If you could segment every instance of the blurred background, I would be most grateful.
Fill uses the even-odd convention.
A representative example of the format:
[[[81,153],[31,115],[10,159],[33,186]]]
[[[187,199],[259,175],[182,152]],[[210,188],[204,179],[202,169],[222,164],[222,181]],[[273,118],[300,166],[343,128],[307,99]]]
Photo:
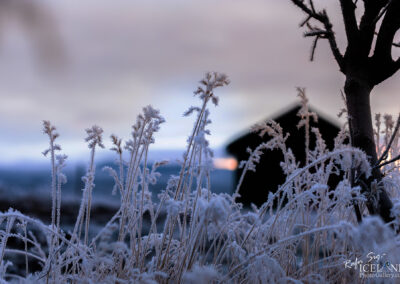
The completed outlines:
[[[326,42],[320,40],[314,63],[308,61],[312,41],[303,38],[299,25],[304,16],[287,0],[251,0],[247,1],[225,0],[214,1],[154,0],[139,1],[115,0],[57,0],[0,0],[0,187],[6,196],[12,193],[49,191],[49,162],[41,153],[49,143],[41,130],[43,118],[55,124],[61,136],[58,140],[68,157],[68,191],[80,193],[80,176],[85,173],[89,152],[84,141],[84,129],[94,124],[103,126],[106,146],[110,147],[108,136],[113,133],[125,139],[129,137],[130,127],[143,106],[150,104],[159,109],[166,120],[156,137],[152,159],[175,159],[180,158],[194,119],[181,116],[190,105],[197,105],[201,102],[192,94],[205,71],[225,72],[231,79],[231,85],[217,91],[221,104],[217,107],[211,106],[212,123],[210,142],[216,154],[215,190],[228,191],[234,186],[231,172],[235,167],[235,162],[226,158],[225,146],[255,123],[278,113],[297,101],[295,87],[306,86],[311,105],[328,118],[339,121],[336,115],[343,106],[340,94],[344,79],[332,57]],[[376,88],[372,100],[373,112],[397,114],[400,110],[400,83],[398,75]],[[317,5],[326,7],[334,24],[342,51],[345,41],[338,3],[320,0]],[[113,160],[108,151],[104,150],[97,155],[100,164]],[[108,182],[96,181],[96,190],[104,184],[107,195],[111,192],[112,182],[109,177]]]

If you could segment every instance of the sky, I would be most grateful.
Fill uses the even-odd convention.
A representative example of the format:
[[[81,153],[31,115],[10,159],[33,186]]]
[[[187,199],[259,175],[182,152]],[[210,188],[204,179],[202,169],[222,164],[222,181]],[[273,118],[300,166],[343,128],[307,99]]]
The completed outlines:
[[[305,16],[287,0],[149,0],[143,1],[113,0],[57,0],[26,0],[16,1],[2,1],[0,12],[0,164],[28,160],[43,160],[41,153],[47,146],[47,141],[41,130],[41,120],[46,119],[56,125],[60,135],[59,142],[67,154],[76,159],[88,156],[84,129],[96,124],[104,128],[106,146],[110,146],[108,136],[113,133],[125,139],[129,138],[130,128],[142,107],[150,104],[159,109],[166,120],[156,138],[155,150],[174,150],[184,148],[194,117],[182,117],[183,113],[189,106],[201,104],[192,94],[206,71],[226,72],[231,81],[230,85],[215,92],[220,98],[219,107],[210,106],[212,121],[210,142],[212,147],[221,149],[256,122],[273,116],[297,101],[295,87],[306,87],[311,106],[327,117],[337,121],[336,115],[343,106],[340,94],[344,81],[325,41],[319,42],[314,62],[308,62],[312,42],[302,36],[304,31],[298,26]],[[376,88],[371,98],[372,112],[397,114],[400,110],[400,81],[398,74]],[[319,0],[316,6],[328,8],[340,46],[343,52],[345,42],[338,1]]]

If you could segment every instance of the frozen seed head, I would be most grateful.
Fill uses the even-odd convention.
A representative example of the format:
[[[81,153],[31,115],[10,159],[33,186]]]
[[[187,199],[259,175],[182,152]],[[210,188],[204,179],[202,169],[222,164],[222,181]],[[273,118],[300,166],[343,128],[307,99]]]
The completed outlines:
[[[283,130],[281,126],[276,122],[272,120],[268,120],[254,125],[251,128],[252,131],[259,134],[260,137],[262,137],[266,134],[267,134],[272,137],[281,136],[283,136]]]
[[[207,72],[204,78],[200,81],[200,85],[194,93],[195,95],[199,95],[199,97],[203,100],[208,100],[210,97],[214,105],[218,105],[219,98],[214,94],[214,90],[215,88],[224,86],[229,84],[230,82],[226,74],[214,72]]]
[[[132,151],[135,147],[136,143],[143,144],[149,143],[150,144],[154,142],[153,134],[160,129],[160,124],[164,123],[165,119],[160,115],[160,111],[154,108],[150,105],[143,108],[143,112],[137,116],[136,123],[132,127],[132,133],[131,133],[133,140],[128,141],[125,147],[128,151]]]
[[[134,151],[135,145],[133,140],[129,140],[125,142],[125,146],[124,148],[129,151],[131,152]]]
[[[137,138],[140,134],[142,127],[147,126],[145,125],[150,125],[152,129],[147,129],[152,131],[155,132],[159,130],[159,126],[160,124],[165,122],[165,119],[160,115],[160,111],[159,110],[154,108],[150,105],[147,106],[143,108],[143,113],[138,115],[137,118],[136,122],[132,127],[133,131],[132,134],[133,138]]]
[[[306,90],[305,88],[297,87],[296,89],[298,93],[298,95],[299,99],[300,97],[301,103],[303,106],[307,105],[309,101],[306,95]]]
[[[89,142],[88,147],[91,149],[95,148],[96,145],[100,146],[99,147],[103,148],[105,147],[102,142],[102,137],[103,129],[96,125],[95,125],[90,128],[86,129],[87,135],[88,135],[85,139],[86,142]]]
[[[48,135],[51,141],[54,141],[59,135],[56,131],[56,127],[52,125],[51,125],[50,121],[46,120],[43,120],[43,133]]]
[[[50,140],[50,147],[42,152],[43,156],[47,156],[48,153],[52,151],[57,151],[61,150],[61,146],[57,144],[54,144],[54,142],[59,136],[59,135],[56,131],[56,127],[52,125],[51,125],[50,121],[44,120],[43,123],[43,133],[47,135],[49,135],[48,136]]]
[[[111,137],[112,142],[114,146],[110,149],[113,151],[114,151],[119,154],[122,154],[122,148],[121,143],[122,145],[122,139],[118,138],[116,135],[112,134],[110,137]]]
[[[165,121],[165,119],[160,115],[160,111],[156,109],[155,109],[150,105],[149,105],[143,108],[143,110],[144,120],[147,122],[152,120],[152,119],[156,120],[160,123],[166,122]]]
[[[68,157],[68,156],[64,154],[59,154],[61,155],[56,155],[56,158],[55,156],[58,166],[60,167],[58,168],[62,168],[65,167],[65,163]]]
[[[308,106],[309,101],[306,95],[306,90],[307,89],[298,87],[297,89],[300,100],[301,107],[297,114],[301,119],[296,128],[300,128],[304,126],[308,126],[305,124],[309,123],[306,121],[311,118],[316,122],[318,121],[318,118],[316,113],[314,112],[310,112]]]

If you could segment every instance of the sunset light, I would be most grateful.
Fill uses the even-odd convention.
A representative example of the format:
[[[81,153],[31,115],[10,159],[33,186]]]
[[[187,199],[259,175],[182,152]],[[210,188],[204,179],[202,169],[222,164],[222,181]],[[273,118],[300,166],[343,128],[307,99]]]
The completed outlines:
[[[230,158],[218,158],[214,159],[214,167],[217,169],[231,170],[232,171],[237,169],[238,165],[238,161],[234,158],[228,157]]]

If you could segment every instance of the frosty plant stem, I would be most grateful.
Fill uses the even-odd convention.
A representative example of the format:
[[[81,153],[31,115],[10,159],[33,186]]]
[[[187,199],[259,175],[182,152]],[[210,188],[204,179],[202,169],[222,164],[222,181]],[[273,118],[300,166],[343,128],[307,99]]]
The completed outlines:
[[[41,153],[46,157],[50,152],[51,168],[51,178],[52,176],[51,185],[52,206],[51,217],[51,225],[53,230],[55,230],[56,216],[56,208],[58,203],[57,198],[58,200],[57,187],[57,170],[55,160],[56,158],[55,151],[60,151],[61,147],[57,144],[56,145],[55,140],[60,136],[56,131],[56,127],[51,125],[50,121],[44,120],[43,123],[43,133],[48,135],[50,144],[48,149],[45,150]],[[52,246],[54,241],[54,236],[52,236]]]
[[[199,113],[192,134],[189,138],[189,141],[187,149],[184,155],[184,160],[181,169],[174,197],[175,201],[183,199],[187,190],[190,190],[190,181],[188,188],[185,188],[185,182],[186,177],[185,173],[189,174],[191,165],[194,157],[196,144],[195,140],[199,135],[200,126],[205,112],[208,101],[211,100],[214,105],[218,105],[219,98],[214,93],[215,88],[221,87],[229,84],[228,78],[225,74],[214,72],[208,72],[200,82],[200,85],[194,93],[197,96],[201,99],[203,103],[201,109],[197,107],[192,107],[184,114],[185,116],[189,115],[194,111],[199,111]],[[172,236],[177,219],[174,219],[171,224],[170,216],[168,216],[166,224],[164,228],[163,238],[161,243],[161,247],[164,246],[167,235],[170,237],[167,245],[167,252],[168,252],[171,244]],[[162,267],[165,265],[169,254],[165,252],[162,262],[160,266],[160,255],[158,258],[158,267]],[[188,157],[189,159],[189,163],[187,167]],[[179,198],[180,193],[181,193],[181,197]]]
[[[123,196],[124,188],[124,183],[123,185],[124,177],[124,161],[122,156],[123,152],[121,144],[122,144],[122,139],[119,139],[115,134],[111,135],[111,139],[114,146],[110,149],[118,154],[119,177],[119,180],[117,177],[115,180],[119,189],[121,196]]]
[[[144,121],[140,127],[140,133],[138,139],[135,130],[132,134],[133,138],[131,141],[131,145],[132,145],[130,162],[129,164],[126,184],[122,204],[123,209],[121,218],[120,223],[119,241],[123,241],[125,234],[125,226],[127,214],[128,214],[129,202],[132,192],[135,180],[136,180],[137,169],[140,163],[141,158],[138,154],[143,134],[144,128],[146,123]],[[141,117],[138,117],[139,122]],[[140,125],[138,121],[138,126]],[[135,129],[135,125],[133,128]]]
[[[119,241],[123,241],[125,237],[125,226],[128,216],[128,211],[130,206],[133,205],[134,210],[136,213],[136,198],[137,180],[139,172],[140,163],[141,163],[144,151],[154,142],[153,134],[159,130],[160,124],[164,123],[165,119],[160,114],[159,110],[154,109],[151,105],[149,105],[143,108],[143,114],[139,114],[136,122],[132,127],[132,139],[126,143],[126,149],[131,152],[128,168],[128,172],[126,177],[125,188],[122,197],[122,205],[121,203],[122,213],[120,221]],[[134,218],[136,216],[130,216]]]
[[[91,150],[91,153],[89,169],[86,177],[85,184],[85,191],[87,191],[86,212],[85,232],[84,243],[86,246],[88,243],[89,227],[92,196],[92,191],[94,186],[94,182],[95,166],[94,167],[95,150],[96,146],[103,148],[105,147],[102,143],[102,136],[103,130],[99,127],[95,125],[91,128],[87,129],[86,130],[88,136],[84,141],[89,142],[88,146]]]
[[[186,153],[185,154],[183,164],[180,173],[180,175],[178,183],[176,190],[174,199],[177,200],[179,195],[182,184],[184,178],[184,174],[186,171],[186,164],[190,153],[190,160],[189,165],[190,165],[193,155],[194,151],[192,148],[193,141],[198,131],[198,128],[205,109],[208,101],[208,97],[207,96],[204,100],[203,105],[202,107],[194,128],[192,135],[190,137],[189,142]],[[181,199],[183,197],[183,193],[182,195]]]
[[[87,178],[88,186],[86,189],[87,193],[86,210],[85,227],[84,244],[87,245],[88,243],[89,224],[90,218],[91,204],[92,196],[92,192],[94,176],[94,162],[95,150],[96,149],[92,148],[91,153],[90,164]]]
[[[298,93],[298,97],[300,97],[301,101],[301,107],[297,114],[301,119],[298,124],[297,127],[299,129],[304,126],[305,132],[305,164],[306,166],[309,162],[310,142],[310,117],[313,118],[314,122],[317,122],[317,117],[316,113],[312,112],[309,111],[308,103],[308,99],[306,96],[305,92],[305,88],[297,88]]]
[[[67,158],[67,155],[56,155],[57,165],[56,164],[57,178],[57,207],[56,211],[57,215],[56,222],[58,233],[60,233],[60,228],[61,208],[61,186],[67,182],[67,178],[66,177],[62,172],[62,170],[65,166],[65,162]]]
[[[83,223],[85,211],[86,211],[85,222],[85,231],[84,244],[87,245],[88,243],[88,239],[90,216],[91,200],[92,190],[94,186],[93,181],[94,183],[95,165],[94,167],[95,150],[97,145],[101,148],[105,148],[102,142],[102,134],[103,130],[99,127],[95,125],[91,128],[87,129],[86,130],[88,136],[85,140],[88,144],[89,149],[91,149],[90,161],[87,173],[83,179],[85,183],[85,185],[77,219],[76,221],[71,239],[72,241],[75,239],[79,241],[81,233],[81,227]]]
[[[146,177],[147,165],[148,151],[149,145],[147,145],[145,149],[145,156],[143,168],[142,187],[141,197],[140,208],[139,217],[140,215],[139,221],[138,240],[137,260],[137,263],[139,263],[139,259],[141,251],[141,242],[142,234],[143,218],[142,218],[144,211],[144,199],[146,184]]]
[[[194,94],[199,96],[203,103],[201,110],[199,114],[192,134],[189,139],[189,143],[185,155],[180,175],[179,181],[177,187],[175,197],[176,201],[180,192],[181,186],[184,179],[184,174],[186,170],[186,163],[189,156],[190,151],[192,151],[190,162],[191,162],[193,155],[193,150],[192,144],[194,139],[198,133],[200,123],[201,123],[208,101],[211,99],[214,104],[218,105],[219,98],[213,93],[215,88],[224,86],[229,84],[228,78],[225,74],[221,74],[216,72],[211,73],[209,72],[205,74],[205,78],[200,81],[200,85],[194,93]],[[185,114],[187,115],[197,108],[192,108]]]

